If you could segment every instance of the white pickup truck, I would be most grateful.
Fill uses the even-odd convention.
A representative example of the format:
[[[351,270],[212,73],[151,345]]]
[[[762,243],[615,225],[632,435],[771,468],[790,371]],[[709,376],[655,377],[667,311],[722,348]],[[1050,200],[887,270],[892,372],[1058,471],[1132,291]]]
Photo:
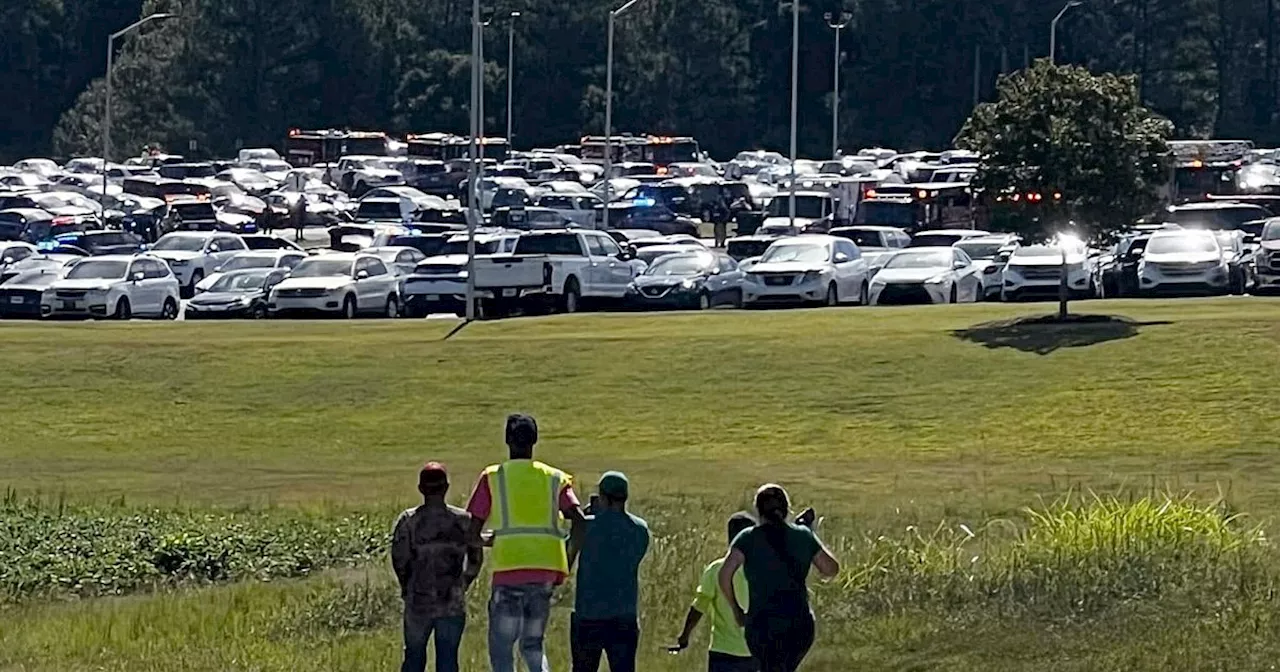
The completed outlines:
[[[583,300],[600,301],[621,300],[637,272],[637,266],[631,262],[631,253],[623,251],[613,239],[604,232],[589,230],[549,230],[526,233],[518,239],[512,254],[492,256],[475,260],[476,289],[492,299],[482,300],[484,314],[506,314],[518,309],[524,312],[537,312],[546,309],[577,313]]]
[[[419,317],[434,313],[445,313],[452,312],[459,316],[465,315],[467,275],[467,251],[468,239],[466,235],[455,235],[448,240],[436,256],[429,257],[419,262],[412,273],[405,277],[402,291],[405,313],[411,317]],[[520,234],[516,232],[476,234],[476,247],[477,263],[493,254],[508,254],[513,252]],[[492,294],[486,291],[478,294],[480,299],[492,299]]]

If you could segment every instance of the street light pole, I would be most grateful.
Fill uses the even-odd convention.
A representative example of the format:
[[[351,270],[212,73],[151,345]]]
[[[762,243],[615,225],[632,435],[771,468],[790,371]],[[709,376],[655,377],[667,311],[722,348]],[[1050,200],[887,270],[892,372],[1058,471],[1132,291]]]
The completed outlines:
[[[102,137],[102,176],[104,181],[100,200],[105,207],[106,200],[109,154],[111,150],[110,134],[112,119],[112,77],[114,46],[114,41],[132,31],[150,22],[172,18],[177,15],[170,13],[153,13],[114,33],[110,33],[108,37],[105,82],[105,98],[101,133]]]
[[[1069,10],[1082,4],[1081,0],[1070,0],[1061,10],[1056,16],[1051,23],[1050,44],[1049,58],[1051,64],[1056,64],[1057,38],[1057,28],[1060,21]]]
[[[509,14],[508,38],[507,85],[507,104],[506,137],[508,143],[512,143],[513,132],[512,128],[513,110],[513,88],[514,66],[514,33],[515,23],[522,13],[518,11],[514,11]]]
[[[465,320],[469,323],[476,319],[475,263],[476,243],[475,237],[479,214],[477,155],[478,151],[477,139],[480,124],[479,117],[481,75],[480,44],[481,38],[480,5],[479,0],[472,0],[472,35],[470,113],[469,163],[468,167],[467,264],[467,274]]]
[[[616,18],[636,4],[641,0],[630,0],[618,8],[609,12],[607,26],[606,103],[604,136],[605,136],[604,177],[605,184],[602,228],[607,230],[609,226],[610,203],[612,198],[611,179],[610,173],[612,164],[612,114],[613,92],[613,63],[615,24]]]
[[[790,145],[789,149],[790,159],[789,228],[795,231],[796,207],[795,193],[796,185],[797,133],[798,103],[798,59],[799,37],[799,6],[800,0],[791,0],[793,25],[792,30],[791,87],[790,116]]]
[[[835,30],[833,69],[832,137],[832,147],[831,154],[833,159],[838,157],[839,134],[840,78],[841,53],[840,48],[841,30],[847,26],[852,17],[850,12],[842,11],[837,15],[830,12],[825,13],[824,17],[829,27]]]

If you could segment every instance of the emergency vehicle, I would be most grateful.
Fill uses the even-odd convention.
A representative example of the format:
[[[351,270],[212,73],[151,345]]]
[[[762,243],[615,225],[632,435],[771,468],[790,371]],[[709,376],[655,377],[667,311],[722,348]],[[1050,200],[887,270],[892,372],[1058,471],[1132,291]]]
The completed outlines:
[[[1254,149],[1253,141],[1234,140],[1196,141],[1169,141],[1173,165],[1173,173],[1169,186],[1169,200],[1174,204],[1202,200],[1213,195],[1232,195],[1239,191],[1237,173],[1248,160]]]
[[[308,167],[318,163],[332,163],[344,156],[354,155],[377,156],[391,156],[391,139],[384,132],[372,132],[329,130],[310,130],[290,129],[285,143],[286,160],[295,167]]]

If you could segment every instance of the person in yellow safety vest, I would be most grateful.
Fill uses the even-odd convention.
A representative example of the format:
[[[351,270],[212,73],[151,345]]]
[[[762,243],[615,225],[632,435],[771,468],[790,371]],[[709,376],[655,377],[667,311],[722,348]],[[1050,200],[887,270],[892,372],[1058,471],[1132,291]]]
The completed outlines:
[[[568,473],[533,459],[533,449],[538,440],[537,422],[528,415],[514,414],[507,417],[506,432],[509,460],[486,468],[479,477],[466,508],[472,517],[472,535],[479,536],[486,527],[492,530],[492,590],[489,605],[489,653],[492,672],[515,672],[513,649],[517,644],[529,672],[550,672],[543,645],[553,590],[565,581],[575,560],[567,548],[562,519],[571,522],[571,536],[580,540],[585,518]]]

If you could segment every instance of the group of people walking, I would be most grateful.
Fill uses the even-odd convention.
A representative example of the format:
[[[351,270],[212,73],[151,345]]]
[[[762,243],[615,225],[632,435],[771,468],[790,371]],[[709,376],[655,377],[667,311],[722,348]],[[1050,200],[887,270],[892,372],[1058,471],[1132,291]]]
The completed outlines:
[[[487,548],[493,575],[488,608],[488,653],[492,672],[515,672],[515,650],[530,672],[551,672],[543,645],[553,594],[577,565],[575,600],[570,626],[572,672],[597,672],[604,656],[613,672],[635,672],[640,633],[638,618],[639,567],[650,546],[648,523],[627,510],[631,484],[622,472],[605,472],[586,508],[582,507],[569,474],[532,458],[538,435],[536,420],[524,414],[507,417],[505,436],[510,458],[482,471],[463,510],[445,504],[450,479],[444,465],[431,461],[420,470],[418,488],[424,504],[402,513],[395,523],[391,556],[404,602],[404,672],[422,672],[426,667],[427,642],[435,634],[436,672],[457,672],[458,651],[466,621],[466,593],[480,573]],[[756,516],[739,512],[728,520],[728,550],[706,567],[672,654],[686,649],[693,631],[704,617],[711,620],[711,643],[707,661],[710,672],[794,672],[812,645],[815,631],[806,583],[811,566],[827,579],[838,574],[839,564],[814,533],[811,508],[792,521],[787,492],[772,483],[756,491]],[[569,523],[567,539],[561,521]]]

